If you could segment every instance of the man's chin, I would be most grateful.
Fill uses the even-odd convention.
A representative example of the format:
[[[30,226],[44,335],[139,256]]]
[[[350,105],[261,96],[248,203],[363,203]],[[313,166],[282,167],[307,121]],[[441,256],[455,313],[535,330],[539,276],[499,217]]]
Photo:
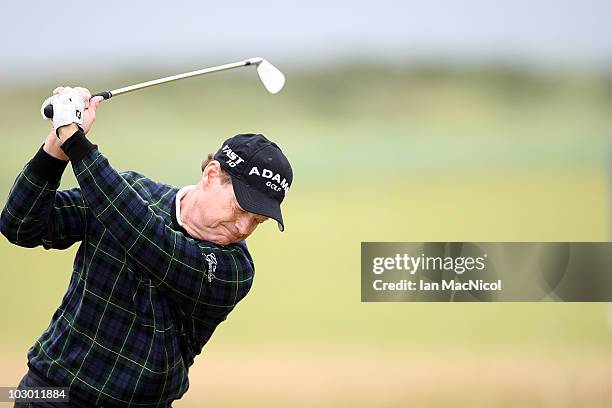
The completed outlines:
[[[230,239],[231,238],[225,237],[216,236],[208,239],[207,240],[216,244],[221,245],[228,245],[235,242]]]

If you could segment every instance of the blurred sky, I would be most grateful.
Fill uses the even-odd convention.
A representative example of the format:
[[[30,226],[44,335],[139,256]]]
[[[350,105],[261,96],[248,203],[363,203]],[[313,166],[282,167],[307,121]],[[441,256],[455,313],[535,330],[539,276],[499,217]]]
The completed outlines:
[[[106,73],[129,68],[212,65],[259,55],[286,66],[332,64],[362,57],[391,64],[418,59],[473,61],[489,60],[518,62],[522,64],[541,65],[577,64],[583,66],[608,69],[612,64],[612,0],[590,0],[576,1],[556,0],[378,1],[372,2],[346,1],[254,1],[236,0],[229,2],[183,1],[170,2],[136,1],[66,1],[50,2],[5,2],[0,13],[0,36],[2,43],[0,58],[0,79],[23,80],[43,79],[70,70]]]

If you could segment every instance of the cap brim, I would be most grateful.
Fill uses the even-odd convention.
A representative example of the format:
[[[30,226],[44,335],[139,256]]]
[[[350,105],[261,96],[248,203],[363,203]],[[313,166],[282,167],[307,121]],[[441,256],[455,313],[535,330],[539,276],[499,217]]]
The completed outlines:
[[[279,230],[284,232],[284,225],[279,203],[263,193],[249,186],[245,183],[235,177],[231,177],[234,193],[239,205],[246,211],[271,218],[277,221]]]

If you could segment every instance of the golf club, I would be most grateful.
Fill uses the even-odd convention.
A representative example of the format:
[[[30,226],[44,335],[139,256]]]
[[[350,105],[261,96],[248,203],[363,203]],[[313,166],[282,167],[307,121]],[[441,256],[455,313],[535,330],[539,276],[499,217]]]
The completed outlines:
[[[275,94],[279,92],[283,87],[285,82],[285,78],[281,71],[279,70],[266,60],[260,57],[256,57],[233,63],[217,66],[166,77],[128,86],[110,91],[99,92],[91,96],[101,96],[105,99],[109,99],[112,97],[149,87],[173,81],[196,76],[232,69],[251,65],[255,65],[259,78],[268,92]],[[53,106],[50,104],[45,107],[44,112],[45,116],[50,119],[53,118]]]

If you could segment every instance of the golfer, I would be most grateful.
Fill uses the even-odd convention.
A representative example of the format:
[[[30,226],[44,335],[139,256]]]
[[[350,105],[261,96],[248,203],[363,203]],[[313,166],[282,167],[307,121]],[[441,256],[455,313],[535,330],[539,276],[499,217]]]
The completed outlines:
[[[94,97],[84,88],[58,87],[43,105],[53,104],[53,128],[40,149],[17,177],[1,215],[1,231],[13,245],[63,249],[80,242],[68,288],[48,327],[28,352],[28,371],[18,387],[68,387],[70,402],[26,406],[127,407],[168,407],[189,389],[188,370],[217,327],[251,289],[255,267],[245,241],[261,223],[270,218],[284,229],[280,206],[292,182],[292,168],[278,146],[259,134],[241,134],[228,139],[217,152],[202,163],[201,177],[195,185],[179,188],[157,182],[133,171],[118,173],[87,135],[91,129],[101,97]],[[69,160],[80,188],[58,191],[61,176]]]

